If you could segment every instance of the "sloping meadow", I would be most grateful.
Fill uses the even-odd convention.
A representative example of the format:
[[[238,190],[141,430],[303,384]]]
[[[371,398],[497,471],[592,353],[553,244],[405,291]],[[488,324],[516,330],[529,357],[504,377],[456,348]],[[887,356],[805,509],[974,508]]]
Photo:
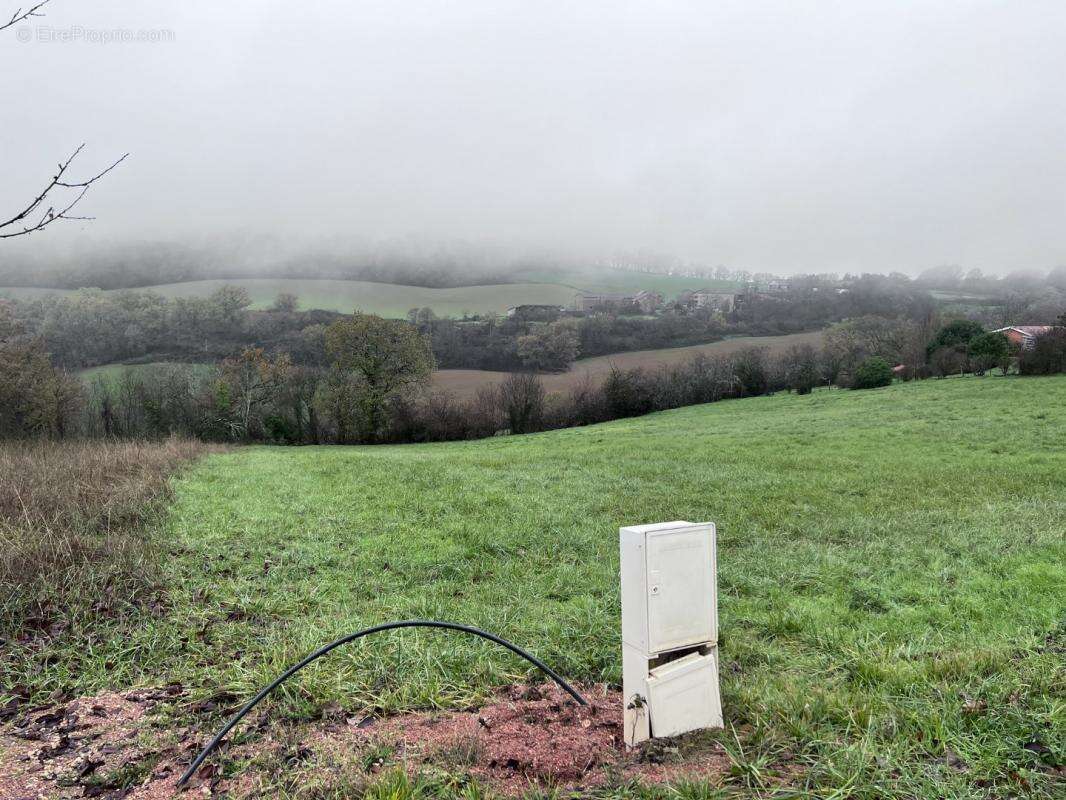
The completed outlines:
[[[699,741],[727,749],[732,766],[719,789],[756,792],[781,782],[818,796],[1053,796],[1062,784],[1066,590],[1066,378],[949,378],[866,392],[830,391],[729,401],[597,426],[466,443],[366,448],[251,448],[210,456],[179,479],[171,512],[155,529],[162,593],[159,610],[96,629],[92,649],[60,634],[47,648],[10,655],[5,680],[18,675],[39,697],[58,689],[82,693],[141,685],[181,685],[189,698],[170,709],[173,724],[196,724],[205,735],[224,713],[317,646],[356,629],[388,620],[426,616],[481,626],[526,647],[565,675],[586,684],[620,682],[618,526],[678,519],[718,522],[723,705],[728,729]],[[506,685],[534,678],[524,663],[482,642],[439,633],[400,631],[343,648],[299,674],[267,707],[271,727],[328,717],[379,715],[436,707],[474,708]]]

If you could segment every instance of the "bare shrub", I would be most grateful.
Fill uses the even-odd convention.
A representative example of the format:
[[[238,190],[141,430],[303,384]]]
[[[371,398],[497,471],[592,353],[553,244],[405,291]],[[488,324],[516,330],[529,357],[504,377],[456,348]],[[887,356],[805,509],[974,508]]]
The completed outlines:
[[[968,367],[966,356],[952,347],[942,347],[937,349],[931,354],[930,361],[932,371],[938,378],[953,374],[962,374]]]
[[[809,394],[821,381],[821,366],[818,352],[809,344],[792,347],[780,357],[778,369],[787,388],[799,394]]]
[[[612,367],[611,371],[604,381],[602,389],[610,418],[623,418],[643,415],[656,410],[654,381],[645,371],[639,368],[625,370]]]
[[[603,393],[599,384],[586,374],[584,378],[571,389],[568,400],[567,425],[587,425],[604,421],[609,418]]]
[[[468,415],[464,414],[463,406],[452,395],[445,393],[432,393],[425,400],[425,418],[427,425],[427,441],[440,441],[455,440],[467,438]]]
[[[161,512],[169,495],[168,477],[180,466],[209,449],[196,441],[173,438],[160,442],[7,442],[0,444],[0,635],[6,637],[58,631],[91,614],[116,614],[135,605],[151,587],[157,563],[152,542],[145,534],[146,526]]]
[[[506,427],[506,423],[500,401],[498,387],[494,386],[480,388],[477,392],[475,398],[468,403],[469,412],[472,416],[471,427],[471,436],[477,438],[491,436]]]
[[[691,396],[689,401],[694,404],[714,402],[736,396],[739,392],[739,385],[730,360],[723,356],[710,356],[699,354],[689,362]]]
[[[532,432],[541,429],[545,403],[545,390],[541,381],[536,375],[525,373],[511,373],[499,388],[499,395],[502,407],[512,433],[518,434]]]
[[[736,379],[741,391],[741,396],[756,396],[764,394],[769,391],[771,382],[767,360],[767,348],[749,347],[737,352],[733,359],[733,369]]]

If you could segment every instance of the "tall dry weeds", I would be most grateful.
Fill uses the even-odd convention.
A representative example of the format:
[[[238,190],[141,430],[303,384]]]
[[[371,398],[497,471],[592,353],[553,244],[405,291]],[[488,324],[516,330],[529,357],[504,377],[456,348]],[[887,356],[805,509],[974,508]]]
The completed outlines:
[[[0,637],[21,639],[60,630],[94,615],[119,613],[134,606],[152,587],[158,564],[155,547],[146,529],[163,509],[170,494],[168,479],[176,469],[209,449],[199,442],[174,438],[159,442],[86,441],[82,442],[0,442]]]

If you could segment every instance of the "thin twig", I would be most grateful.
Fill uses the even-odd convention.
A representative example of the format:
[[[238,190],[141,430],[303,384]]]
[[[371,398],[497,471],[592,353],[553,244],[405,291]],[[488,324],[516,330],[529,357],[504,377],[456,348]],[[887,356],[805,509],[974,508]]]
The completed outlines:
[[[16,237],[36,232],[60,220],[90,220],[94,217],[76,216],[70,213],[84,197],[91,186],[112,171],[130,155],[125,154],[99,173],[87,179],[78,181],[63,179],[73,162],[86,146],[82,143],[68,159],[58,165],[58,171],[40,193],[23,209],[13,217],[0,223],[0,239]],[[41,209],[51,192],[56,189],[81,189],[73,201],[59,210],[53,205],[47,206],[36,223],[26,223],[27,219]]]
[[[38,13],[41,8],[47,4],[51,0],[43,0],[32,7],[27,11],[23,12],[21,8],[17,9],[12,16],[9,22],[0,24],[0,31],[4,30],[32,17],[41,17],[45,15]]]

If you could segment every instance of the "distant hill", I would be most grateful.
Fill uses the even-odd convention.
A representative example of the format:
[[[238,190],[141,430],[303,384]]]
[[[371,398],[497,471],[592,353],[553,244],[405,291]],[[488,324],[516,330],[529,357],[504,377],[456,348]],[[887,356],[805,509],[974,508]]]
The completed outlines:
[[[440,289],[360,281],[279,279],[238,279],[197,281],[149,286],[135,291],[154,291],[168,298],[209,295],[224,284],[245,287],[253,299],[253,308],[268,308],[280,292],[298,295],[300,309],[319,309],[349,313],[355,310],[398,318],[404,317],[411,308],[430,307],[439,316],[460,316],[464,313],[476,314],[503,313],[511,306],[526,303],[567,305],[575,293],[573,288],[556,284],[502,284]],[[65,290],[10,288],[0,287],[0,296],[23,298],[51,293],[65,293]]]
[[[515,273],[515,278],[530,282],[558,283],[573,287],[578,290],[592,292],[626,292],[642,290],[662,292],[669,300],[683,291],[705,288],[727,291],[740,288],[740,282],[695,277],[614,269],[560,270],[526,270]]]
[[[660,291],[669,299],[684,290],[706,286],[722,287],[723,283],[682,277],[612,270],[595,272],[540,272],[518,273],[523,282],[436,288],[367,281],[287,278],[253,278],[198,280],[138,287],[135,291],[153,291],[170,298],[184,296],[207,296],[224,284],[242,286],[249,291],[255,308],[267,308],[281,292],[297,294],[301,309],[319,309],[349,313],[355,310],[398,318],[404,317],[411,308],[429,307],[440,317],[456,317],[468,314],[504,313],[511,306],[523,304],[545,304],[568,305],[578,291],[635,291],[641,289]],[[0,297],[25,298],[51,293],[66,293],[74,290],[33,287],[0,287]]]

